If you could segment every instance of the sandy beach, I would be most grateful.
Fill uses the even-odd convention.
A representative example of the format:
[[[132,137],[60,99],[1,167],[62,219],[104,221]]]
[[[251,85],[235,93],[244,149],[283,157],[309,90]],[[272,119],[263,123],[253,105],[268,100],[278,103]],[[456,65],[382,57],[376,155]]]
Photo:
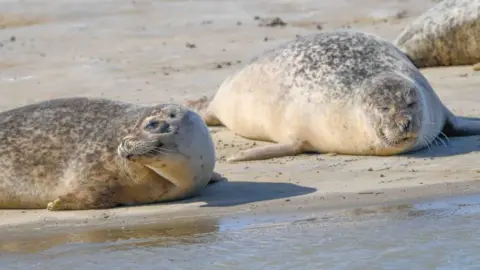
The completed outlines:
[[[296,1],[281,0],[273,1],[260,0],[144,1],[41,0],[33,1],[7,0],[0,3],[0,109],[4,110],[46,99],[77,96],[102,97],[138,103],[181,102],[185,99],[213,93],[227,76],[258,53],[298,36],[348,27],[372,32],[391,40],[410,22],[437,1],[409,0],[385,1],[378,0]],[[45,210],[0,210],[0,226],[9,227],[3,233],[34,228],[52,229],[93,226],[110,226],[156,222],[177,218],[289,211],[306,211],[389,203],[456,194],[471,194],[480,192],[479,137],[451,138],[449,142],[409,155],[390,157],[360,157],[356,156],[308,155],[234,164],[226,163],[225,158],[239,150],[251,147],[253,142],[236,136],[225,128],[212,128],[218,159],[215,170],[229,180],[208,186],[199,197],[172,203],[119,208],[97,211],[49,212]],[[480,101],[480,73],[469,66],[422,69],[422,73],[426,76],[444,103],[457,115],[480,116],[477,108]],[[286,26],[260,26],[262,19],[280,17]]]

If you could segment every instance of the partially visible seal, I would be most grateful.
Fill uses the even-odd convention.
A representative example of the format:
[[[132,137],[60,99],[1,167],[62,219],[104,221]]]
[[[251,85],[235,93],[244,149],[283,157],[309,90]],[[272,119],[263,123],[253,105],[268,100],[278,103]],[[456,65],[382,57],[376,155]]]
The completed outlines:
[[[428,10],[416,19],[400,33],[394,42],[415,64],[418,68],[442,66],[467,65],[472,65],[480,62],[480,0],[444,0]]]
[[[297,39],[267,51],[224,81],[214,96],[185,102],[187,106],[197,111],[209,125],[224,125],[235,133],[249,139],[268,141],[277,143],[242,151],[226,160],[231,161],[241,161],[272,158],[309,152],[331,153],[355,155],[393,155],[417,150],[429,146],[438,136],[458,136],[480,134],[480,122],[454,116],[442,103],[426,79],[406,56],[393,43],[372,34],[347,30],[325,32]]]
[[[217,181],[220,176],[214,173],[215,159],[214,147],[208,128],[199,115],[183,106],[172,104],[162,104],[154,106],[143,106],[103,99],[77,98],[67,98],[40,102],[0,113],[0,208],[47,208],[51,210],[70,210],[110,208],[119,205],[171,201],[193,196],[212,180]]]
[[[474,64],[472,68],[473,68],[474,71],[480,71],[480,62],[475,64]]]

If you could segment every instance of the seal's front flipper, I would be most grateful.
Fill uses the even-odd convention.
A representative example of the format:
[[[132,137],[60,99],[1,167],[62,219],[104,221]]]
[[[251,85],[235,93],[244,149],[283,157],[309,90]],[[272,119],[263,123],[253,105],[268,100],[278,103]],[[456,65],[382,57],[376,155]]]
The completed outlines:
[[[247,161],[256,160],[267,159],[277,157],[292,156],[297,155],[303,152],[303,143],[293,143],[291,144],[277,144],[258,147],[242,151],[231,157],[226,160],[229,162]]]
[[[116,206],[115,197],[116,190],[110,187],[106,186],[82,186],[79,189],[67,194],[60,196],[53,201],[48,203],[47,210],[54,211],[77,210],[100,209],[105,209],[112,208]]]
[[[464,117],[460,117],[451,115],[446,122],[444,127],[443,132],[446,136],[452,137],[471,136],[480,135],[480,118]]]

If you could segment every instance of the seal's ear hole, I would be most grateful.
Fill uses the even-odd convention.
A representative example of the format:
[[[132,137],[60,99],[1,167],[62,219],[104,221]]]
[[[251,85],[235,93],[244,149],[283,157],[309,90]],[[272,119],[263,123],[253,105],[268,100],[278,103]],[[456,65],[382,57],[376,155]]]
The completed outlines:
[[[169,114],[170,119],[171,118],[175,118],[176,117],[176,113],[172,112]]]
[[[413,108],[416,104],[416,102],[411,102],[406,106],[409,108]]]

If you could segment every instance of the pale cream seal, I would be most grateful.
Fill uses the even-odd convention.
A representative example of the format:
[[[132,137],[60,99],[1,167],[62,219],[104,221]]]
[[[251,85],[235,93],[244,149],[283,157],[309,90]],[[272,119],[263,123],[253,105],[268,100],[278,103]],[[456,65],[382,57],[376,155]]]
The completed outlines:
[[[480,122],[454,116],[442,103],[426,79],[405,55],[390,42],[375,35],[356,31],[343,30],[332,32],[325,32],[297,39],[267,51],[224,81],[214,96],[185,102],[187,106],[198,111],[208,125],[223,125],[237,134],[250,139],[274,142],[277,144],[258,147],[240,152],[227,160],[236,161],[262,159],[312,152],[358,155],[393,155],[412,151],[427,147],[442,136],[452,136],[480,134]]]

